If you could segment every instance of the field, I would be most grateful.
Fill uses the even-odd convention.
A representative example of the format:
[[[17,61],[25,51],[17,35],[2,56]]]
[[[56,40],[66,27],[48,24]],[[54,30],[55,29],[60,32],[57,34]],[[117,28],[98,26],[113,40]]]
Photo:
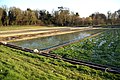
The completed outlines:
[[[39,54],[34,54],[27,52],[10,48],[2,45],[0,45],[0,80],[43,80],[119,80],[120,78],[120,74],[117,74],[109,73],[105,71],[96,70],[86,66],[80,65],[74,65],[67,62],[61,61],[63,60],[54,59],[38,55]],[[120,46],[119,48],[120,42],[119,44],[120,36],[120,30],[115,30],[110,30],[96,37],[85,40],[83,40],[77,43],[52,51],[52,53],[62,55],[63,57],[74,58],[81,60],[84,60],[93,62],[97,63],[106,64],[112,66],[120,67],[120,58],[119,60],[120,54]],[[27,27],[22,26],[12,27],[0,27],[0,31],[6,31],[10,30],[11,31],[16,30],[42,29],[48,29],[48,27],[30,26],[25,26]],[[114,46],[113,44],[114,42]],[[111,53],[112,51],[112,55]],[[111,58],[112,56],[112,60]]]
[[[86,39],[87,40],[83,40],[77,43],[66,46],[53,51],[50,53],[57,54],[58,54],[64,57],[75,59],[87,61],[96,63],[106,65],[113,67],[117,67],[120,68],[120,29],[109,29],[111,30],[106,30],[108,31],[104,32],[101,34],[95,37]]]
[[[96,70],[93,69],[85,66],[79,65],[75,65],[65,62],[61,60],[54,59],[41,56],[40,56],[36,54],[32,54],[27,52],[22,52],[24,51],[17,50],[0,45],[0,80],[10,80],[8,79],[15,80],[81,80],[79,79],[84,80],[108,80],[106,79],[113,80],[118,80],[120,79],[120,75],[118,74],[114,74],[102,71]]]

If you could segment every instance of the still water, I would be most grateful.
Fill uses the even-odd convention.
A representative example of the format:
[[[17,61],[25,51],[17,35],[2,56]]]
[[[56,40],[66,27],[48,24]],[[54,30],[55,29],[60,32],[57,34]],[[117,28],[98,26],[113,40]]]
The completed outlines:
[[[44,37],[38,38],[27,40],[19,41],[11,42],[11,43],[16,45],[19,46],[24,47],[22,48],[36,49],[41,50],[52,47],[57,45],[67,43],[65,42],[70,42],[75,40],[79,40],[92,35],[93,34],[97,33],[104,30],[100,29],[96,29],[94,30],[89,30],[77,32],[73,33],[65,34],[54,36]]]

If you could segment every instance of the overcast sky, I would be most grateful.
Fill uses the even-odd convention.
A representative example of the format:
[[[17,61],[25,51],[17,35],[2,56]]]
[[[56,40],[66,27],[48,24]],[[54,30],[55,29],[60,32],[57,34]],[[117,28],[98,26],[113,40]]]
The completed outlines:
[[[55,11],[57,8],[57,7],[61,6],[69,8],[70,10],[74,12],[78,12],[79,13],[81,17],[86,17],[95,12],[98,12],[106,14],[108,10],[109,11],[113,12],[115,11],[119,9],[120,9],[120,0],[0,0],[0,8],[2,5],[6,5],[8,7],[12,7],[14,6],[19,8],[23,10],[26,10],[27,8],[36,9],[40,9],[38,10],[45,9],[51,12],[52,12],[53,8]]]

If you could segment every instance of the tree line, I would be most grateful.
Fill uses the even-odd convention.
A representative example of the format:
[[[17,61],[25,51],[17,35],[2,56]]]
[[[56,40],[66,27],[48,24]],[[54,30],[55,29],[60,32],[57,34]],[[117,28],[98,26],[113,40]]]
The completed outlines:
[[[0,7],[0,26],[17,25],[44,25],[51,26],[49,25],[56,26],[81,26],[98,25],[120,25],[120,10],[118,10],[113,13],[112,14],[109,10],[107,13],[107,15],[106,15],[102,13],[97,12],[92,14],[88,17],[84,18],[85,17],[81,18],[78,12],[75,13],[71,11],[67,8],[62,7],[58,7],[58,10],[51,12],[53,13],[49,13],[49,11],[45,10],[32,10],[29,8],[25,9],[27,10],[22,10],[19,8],[14,7],[10,7],[9,9],[5,7]]]

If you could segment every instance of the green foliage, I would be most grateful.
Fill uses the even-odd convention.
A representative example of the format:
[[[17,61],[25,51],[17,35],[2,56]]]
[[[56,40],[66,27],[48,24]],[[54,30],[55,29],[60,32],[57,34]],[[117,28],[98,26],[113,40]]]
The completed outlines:
[[[80,65],[75,65],[65,62],[61,60],[54,59],[45,57],[44,56],[40,56],[36,54],[32,54],[27,52],[22,52],[24,51],[17,50],[0,45],[0,80],[33,80],[81,80],[79,79],[86,80],[96,80],[94,79],[100,80],[107,79],[111,80],[115,79],[118,80],[120,79],[120,75],[119,74],[115,74],[104,72],[97,70],[92,69],[88,67]]]
[[[120,53],[119,55],[120,51],[120,29],[112,29],[114,30],[109,30],[96,37],[81,41],[77,43],[69,45],[65,47],[55,50],[54,50],[50,53],[58,54],[64,57],[75,59],[88,61],[101,64],[108,65],[114,67],[120,67]]]

